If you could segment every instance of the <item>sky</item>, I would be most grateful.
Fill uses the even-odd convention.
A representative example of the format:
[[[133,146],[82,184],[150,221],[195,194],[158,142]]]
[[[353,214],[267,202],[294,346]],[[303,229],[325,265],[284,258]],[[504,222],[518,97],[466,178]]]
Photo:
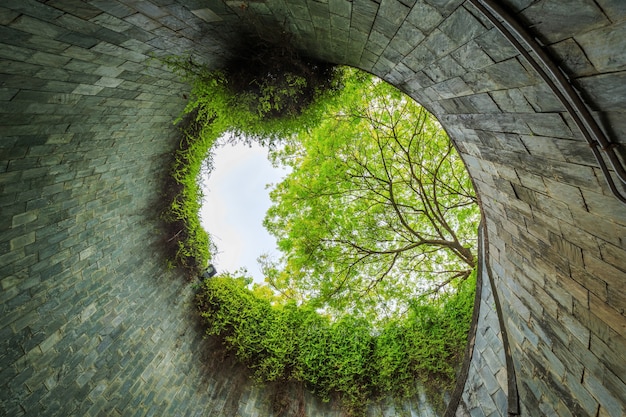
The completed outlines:
[[[203,190],[204,196],[200,215],[202,224],[212,237],[218,249],[218,253],[211,261],[219,273],[235,271],[244,266],[257,283],[264,280],[256,260],[262,253],[269,253],[278,256],[275,239],[266,231],[262,224],[265,214],[271,203],[266,184],[277,183],[288,173],[284,170],[273,168],[267,157],[267,150],[255,144],[251,147],[240,144],[233,146],[229,144],[215,149],[214,166],[209,178],[203,178]]]

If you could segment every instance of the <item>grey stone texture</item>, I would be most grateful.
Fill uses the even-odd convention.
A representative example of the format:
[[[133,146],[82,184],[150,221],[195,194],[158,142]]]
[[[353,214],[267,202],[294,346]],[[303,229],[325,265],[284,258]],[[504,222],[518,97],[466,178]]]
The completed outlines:
[[[454,405],[450,403],[450,415],[457,417],[508,416],[508,394],[509,378],[515,378],[507,374],[507,357],[505,351],[504,338],[507,336],[500,324],[501,317],[493,291],[493,284],[487,264],[486,247],[483,230],[479,237],[481,259],[478,271],[481,285],[477,290],[480,294],[476,329],[470,342],[471,354],[469,361],[469,369],[465,380],[461,398],[456,409],[453,410]]]
[[[243,25],[255,20],[267,25],[283,24],[301,49],[312,56],[372,71],[405,91],[436,115],[457,146],[476,185],[485,219],[491,269],[513,362],[522,416],[626,416],[626,208],[611,195],[597,163],[572,119],[533,68],[468,0],[238,1],[198,0],[3,0],[0,11],[0,414],[10,416],[270,415],[267,392],[253,387],[235,365],[210,360],[213,347],[192,327],[190,290],[181,278],[165,270],[158,244],[163,238],[156,213],[171,151],[176,148],[177,132],[171,123],[181,112],[189,89],[156,58],[179,54],[217,68],[229,54]],[[623,143],[626,136],[626,58],[624,51],[626,8],[622,0],[501,0],[555,58],[612,141]],[[471,415],[503,415],[503,390],[487,389],[464,393]],[[488,353],[474,367],[469,386],[502,387],[505,369]],[[482,326],[477,332],[477,352],[499,352],[502,342],[494,328]],[[307,415],[330,415],[331,411],[307,400]]]

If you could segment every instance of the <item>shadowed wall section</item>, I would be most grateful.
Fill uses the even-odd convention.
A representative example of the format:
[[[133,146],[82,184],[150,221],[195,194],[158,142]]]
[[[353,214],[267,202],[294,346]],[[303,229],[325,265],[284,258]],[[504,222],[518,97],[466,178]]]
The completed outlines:
[[[164,239],[157,219],[162,180],[178,138],[172,123],[184,106],[189,89],[154,58],[169,55],[188,55],[215,68],[228,56],[244,25],[281,23],[304,52],[315,57],[371,71],[404,90],[438,117],[458,148],[477,187],[485,219],[488,256],[484,266],[491,271],[504,329],[493,320],[479,324],[471,371],[458,415],[506,415],[509,410],[528,416],[621,416],[626,414],[626,317],[626,207],[611,194],[600,167],[571,115],[536,70],[470,0],[300,0],[234,1],[208,0],[4,0],[0,5],[0,356],[0,414],[14,416],[95,415],[195,415],[212,416],[267,415],[267,394],[252,387],[238,367],[205,359],[212,347],[193,329],[191,291],[182,279],[165,270],[158,244]],[[626,6],[622,0],[509,0],[500,2],[538,40],[576,85],[594,117],[614,143],[624,142],[626,133]],[[504,350],[501,329],[505,331],[515,375],[506,372],[506,360],[486,357]],[[518,388],[520,402],[506,405],[506,386]],[[328,409],[307,400],[307,415],[320,415]],[[482,315],[493,318],[498,309],[485,293],[490,310]]]

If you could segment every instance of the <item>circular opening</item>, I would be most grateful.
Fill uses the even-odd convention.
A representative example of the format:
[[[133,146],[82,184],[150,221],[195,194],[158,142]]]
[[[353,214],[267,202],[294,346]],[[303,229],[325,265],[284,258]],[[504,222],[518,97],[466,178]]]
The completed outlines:
[[[194,186],[204,156],[224,131],[232,128],[233,138],[246,142],[257,141],[268,148],[274,162],[291,168],[291,173],[271,191],[273,203],[264,223],[277,238],[283,255],[279,260],[263,259],[264,284],[253,284],[246,274],[226,274],[203,281],[197,298],[208,333],[216,336],[252,370],[255,379],[265,382],[289,380],[304,384],[324,400],[338,398],[348,413],[362,414],[372,398],[418,396],[419,388],[428,390],[431,406],[442,410],[464,352],[474,299],[478,210],[468,174],[440,124],[420,106],[385,83],[366,74],[347,69],[331,95],[321,95],[304,114],[283,119],[250,104],[249,91],[235,93],[227,88],[228,76],[218,72],[197,77],[194,128],[186,128],[186,148],[192,155],[181,155],[179,167],[197,166],[183,182]],[[277,105],[270,86],[260,90],[265,102]],[[184,196],[198,205],[198,196]],[[201,226],[187,236],[201,235]],[[216,161],[209,157],[208,168]]]

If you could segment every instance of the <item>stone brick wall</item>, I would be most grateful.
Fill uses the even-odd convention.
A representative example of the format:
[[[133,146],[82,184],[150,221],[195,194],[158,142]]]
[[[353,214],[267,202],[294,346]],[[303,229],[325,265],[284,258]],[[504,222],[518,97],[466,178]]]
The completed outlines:
[[[491,270],[513,362],[522,415],[620,416],[626,414],[626,317],[626,207],[611,195],[598,165],[571,116],[537,72],[469,0],[301,0],[231,1],[211,0],[4,0],[0,5],[0,404],[2,415],[236,415],[239,410],[261,409],[264,402],[233,365],[200,365],[210,346],[195,333],[189,315],[190,288],[174,274],[164,270],[158,244],[162,239],[156,214],[161,182],[177,138],[171,122],[184,106],[187,87],[153,57],[188,54],[212,67],[220,66],[244,26],[251,22],[282,23],[298,45],[310,55],[370,70],[406,91],[438,116],[463,156],[481,197],[490,257],[484,261]],[[621,0],[509,0],[501,2],[553,57],[577,87],[596,119],[615,143],[626,137],[626,7]],[[497,352],[500,341],[485,328],[477,329]],[[481,367],[485,381],[473,380],[474,386],[486,386],[490,378]],[[502,400],[493,401],[502,415]],[[308,414],[324,413],[313,406]]]
[[[156,210],[170,154],[178,139],[172,122],[184,105],[188,88],[150,56],[183,52],[192,47],[210,62],[220,58],[213,55],[215,39],[194,43],[193,39],[201,38],[203,22],[180,4],[161,9],[150,3],[54,1],[43,3],[19,0],[0,3],[0,109],[1,129],[0,150],[0,283],[1,287],[0,364],[0,414],[8,416],[79,415],[219,415],[223,407],[234,407],[241,392],[226,396],[239,376],[211,372],[203,362],[207,348],[190,320],[190,292],[183,279],[165,270],[158,243],[167,237],[159,230]],[[210,401],[211,395],[224,391],[225,402]]]
[[[515,398],[508,393],[510,379],[514,380],[514,375],[509,375],[507,367],[507,355],[504,342],[506,334],[501,325],[501,314],[498,310],[498,305],[494,296],[492,276],[486,262],[486,241],[483,228],[479,234],[479,256],[481,260],[478,270],[479,278],[477,284],[479,295],[478,315],[473,336],[470,340],[470,354],[467,373],[465,379],[461,397],[457,405],[451,401],[446,416],[464,417],[469,416],[475,417],[484,416],[509,416],[509,398]]]

